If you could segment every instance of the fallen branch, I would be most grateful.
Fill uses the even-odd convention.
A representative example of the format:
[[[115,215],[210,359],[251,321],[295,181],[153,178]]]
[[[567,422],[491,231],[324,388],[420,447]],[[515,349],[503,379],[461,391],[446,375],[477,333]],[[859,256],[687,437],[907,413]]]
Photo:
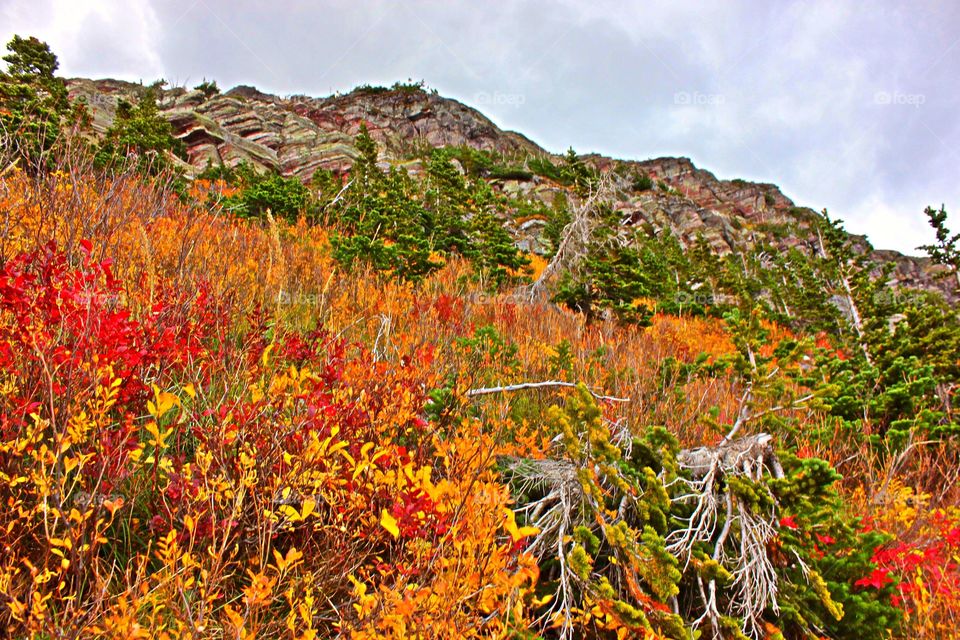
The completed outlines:
[[[335,197],[328,203],[322,207],[324,211],[335,204],[342,199],[344,195],[348,190],[353,183],[352,179],[343,186]]]
[[[713,639],[722,637],[720,621],[726,615],[742,618],[745,632],[750,638],[762,638],[762,614],[768,609],[777,609],[778,577],[767,552],[767,545],[777,532],[776,507],[759,510],[737,497],[726,480],[737,475],[761,483],[764,476],[783,477],[783,470],[776,456],[771,434],[757,434],[713,446],[682,450],[676,461],[690,475],[676,479],[685,490],[672,500],[691,505],[687,515],[677,515],[680,526],[665,535],[666,548],[685,569],[698,545],[709,544],[712,548],[712,559],[728,569],[733,580],[722,589],[717,580],[696,576],[703,605],[703,615],[694,622],[694,627],[710,626]],[[507,456],[498,459],[516,495],[526,498],[514,511],[538,532],[530,539],[526,550],[539,560],[554,559],[557,564],[557,589],[550,607],[540,619],[541,624],[553,620],[563,620],[559,635],[563,639],[574,638],[570,615],[577,602],[577,592],[590,588],[587,582],[570,567],[566,559],[575,542],[570,534],[579,527],[597,528],[592,514],[602,514],[607,526],[635,519],[638,495],[624,494],[616,511],[608,509],[585,487],[579,474],[585,460],[567,459],[561,446],[555,458],[537,459]],[[604,478],[599,485],[606,497],[617,492],[615,478]]]
[[[564,381],[544,381],[540,382],[530,382],[501,386],[473,389],[466,392],[466,397],[473,397],[497,393],[511,392],[520,390],[559,387],[577,388],[578,384]],[[629,402],[630,398],[624,398],[602,395],[587,389],[595,399],[614,402]]]
[[[0,172],[0,177],[2,177],[15,168],[19,161],[19,158],[12,161],[9,165]]]

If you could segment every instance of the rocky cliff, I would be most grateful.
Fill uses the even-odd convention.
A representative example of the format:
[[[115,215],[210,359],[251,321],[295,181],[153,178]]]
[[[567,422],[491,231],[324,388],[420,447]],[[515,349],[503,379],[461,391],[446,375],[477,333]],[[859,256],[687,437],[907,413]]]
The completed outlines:
[[[342,175],[348,171],[357,153],[353,143],[362,123],[380,144],[382,162],[403,165],[412,173],[420,171],[419,152],[428,147],[463,146],[489,151],[520,165],[535,157],[553,157],[546,151],[520,134],[502,130],[477,110],[414,85],[392,89],[364,87],[347,94],[318,98],[303,96],[277,97],[243,85],[221,94],[208,95],[198,90],[170,89],[160,92],[160,108],[186,146],[187,158],[182,169],[193,175],[210,165],[247,163],[306,181],[320,168]],[[593,154],[583,158],[601,172],[616,176],[616,205],[625,227],[648,224],[655,230],[669,229],[686,244],[702,235],[719,255],[745,250],[761,240],[783,249],[814,242],[809,226],[816,212],[794,204],[775,185],[717,178],[685,158],[659,158],[642,161],[623,161]],[[86,101],[94,118],[94,129],[101,134],[111,125],[119,99],[135,102],[143,86],[115,80],[74,79],[67,82],[72,99]],[[876,251],[875,258],[896,263],[894,284],[941,288],[934,276],[937,268],[926,259],[907,256],[891,251]],[[495,188],[511,195],[549,203],[565,187],[533,174],[490,180]],[[524,246],[536,251],[543,221],[532,219],[519,222],[513,229]],[[626,176],[648,175],[655,188],[635,189]]]

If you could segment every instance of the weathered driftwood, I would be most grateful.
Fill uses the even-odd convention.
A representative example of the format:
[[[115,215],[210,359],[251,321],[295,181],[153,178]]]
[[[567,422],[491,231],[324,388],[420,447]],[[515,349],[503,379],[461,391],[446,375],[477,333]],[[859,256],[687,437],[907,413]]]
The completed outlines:
[[[608,177],[602,176],[597,184],[592,184],[586,197],[572,207],[570,222],[563,228],[557,250],[536,281],[525,288],[528,299],[532,301],[546,296],[547,286],[551,280],[563,273],[579,273],[582,269],[590,247],[594,241],[593,231],[598,223],[597,207],[599,203],[610,200],[612,195],[612,184]]]
[[[773,436],[762,433],[735,439],[725,438],[716,446],[684,450],[677,456],[681,468],[687,470],[691,478],[680,480],[687,490],[674,501],[692,505],[690,516],[682,519],[683,526],[670,532],[667,537],[667,549],[685,562],[689,562],[694,548],[699,543],[713,543],[712,558],[731,569],[733,595],[726,608],[726,614],[741,618],[746,636],[757,638],[762,636],[762,613],[768,608],[777,609],[777,575],[767,552],[768,543],[776,534],[776,510],[764,513],[756,512],[751,506],[736,498],[724,478],[741,475],[759,482],[766,471],[775,478],[783,478],[784,472],[773,447]],[[722,638],[720,605],[715,578],[705,582],[699,575],[697,582],[705,613],[693,623],[696,628],[708,623],[713,638]],[[730,553],[731,545],[737,552]]]

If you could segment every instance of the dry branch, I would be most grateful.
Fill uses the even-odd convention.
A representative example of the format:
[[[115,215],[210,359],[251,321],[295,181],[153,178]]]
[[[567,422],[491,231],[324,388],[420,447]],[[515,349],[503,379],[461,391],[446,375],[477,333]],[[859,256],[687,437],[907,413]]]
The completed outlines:
[[[579,384],[563,381],[543,381],[539,382],[532,382],[520,383],[509,385],[473,389],[466,392],[466,397],[473,397],[491,394],[517,391],[528,389],[534,389],[556,387],[576,388]],[[595,399],[614,402],[629,402],[630,398],[623,398],[598,394],[588,389],[588,391]]]
[[[697,577],[704,610],[695,627],[707,622],[715,637],[720,637],[720,618],[724,614],[742,618],[745,632],[752,637],[761,637],[761,617],[767,608],[776,609],[777,576],[767,553],[767,545],[776,533],[775,511],[762,512],[738,499],[724,479],[739,475],[759,482],[765,473],[778,478],[783,477],[783,470],[773,447],[773,437],[766,433],[730,440],[716,446],[682,450],[678,455],[678,464],[690,477],[678,480],[686,489],[673,501],[692,503],[693,508],[680,527],[666,536],[667,550],[688,564],[697,545],[705,542],[713,547],[712,559],[727,566],[733,577],[732,594],[722,614],[718,582]],[[600,509],[581,485],[577,464],[569,460],[507,457],[500,460],[520,494],[541,496],[516,509],[527,522],[539,530],[527,550],[540,560],[552,557],[559,563],[558,588],[553,604],[544,619],[556,616],[567,621],[574,603],[574,591],[585,586],[566,563],[569,534],[579,526],[586,524],[585,515],[591,508]],[[629,497],[625,497],[614,519],[627,518]],[[560,635],[564,638],[572,637],[572,627],[568,624],[562,627]]]
[[[720,445],[713,447],[704,447],[682,450],[678,456],[678,461],[681,467],[689,471],[694,478],[702,479],[715,467],[723,473],[739,473],[745,464],[750,464],[754,471],[765,465],[776,478],[783,477],[783,470],[772,445],[773,438],[770,434],[762,433],[733,440],[724,440]]]

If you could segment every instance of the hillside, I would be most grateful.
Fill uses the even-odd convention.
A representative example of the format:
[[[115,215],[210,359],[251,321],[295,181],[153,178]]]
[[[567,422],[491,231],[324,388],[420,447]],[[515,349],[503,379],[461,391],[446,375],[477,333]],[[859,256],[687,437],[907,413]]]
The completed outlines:
[[[834,219],[797,207],[774,186],[718,179],[681,157],[629,162],[573,152],[553,156],[518,134],[501,131],[480,113],[412,85],[362,89],[329,98],[277,98],[245,86],[222,94],[209,82],[191,91],[117,82],[61,79],[55,54],[41,40],[16,37],[0,76],[0,515],[0,636],[13,638],[184,639],[505,640],[796,640],[955,637],[960,608],[960,311],[960,242],[945,209],[924,211],[939,235],[927,261],[873,250]]]
[[[185,171],[196,174],[211,164],[233,166],[241,162],[308,181],[317,169],[328,169],[340,177],[348,173],[358,154],[353,142],[363,122],[381,147],[381,161],[402,166],[415,176],[424,168],[416,153],[425,148],[464,147],[487,151],[525,169],[526,158],[544,156],[559,159],[521,135],[500,129],[481,113],[458,102],[412,85],[397,89],[360,88],[344,95],[321,98],[298,96],[282,98],[242,86],[210,97],[199,90],[174,89],[162,91],[159,103],[164,117],[172,123],[176,137],[186,143]],[[817,212],[795,204],[774,185],[716,178],[711,172],[697,167],[687,158],[659,158],[642,161],[624,161],[591,154],[584,159],[603,173],[617,171],[624,176],[646,174],[655,187],[639,192],[626,177],[617,182],[615,209],[621,214],[623,227],[650,225],[658,232],[668,229],[688,247],[702,235],[718,255],[747,252],[762,243],[779,252],[794,247],[813,250],[816,240],[810,224]],[[96,131],[103,134],[112,122],[118,99],[136,102],[143,86],[119,81],[74,79],[67,82],[71,98],[88,102]],[[952,290],[934,277],[938,269],[926,259],[884,250],[873,255],[881,262],[893,262],[892,286],[932,288],[952,297]],[[497,191],[549,204],[562,188],[547,177],[531,173],[523,179],[491,179]],[[540,249],[541,221],[529,220],[522,229],[513,230],[527,248]]]

